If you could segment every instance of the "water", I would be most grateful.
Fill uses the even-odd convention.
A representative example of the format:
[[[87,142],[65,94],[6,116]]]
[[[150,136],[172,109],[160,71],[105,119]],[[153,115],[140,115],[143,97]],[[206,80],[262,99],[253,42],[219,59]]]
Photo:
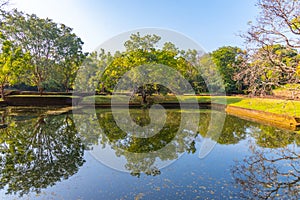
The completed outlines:
[[[203,110],[199,111],[171,109],[167,110],[163,127],[157,128],[161,118],[148,112],[148,110],[130,109],[130,119],[122,118],[125,111],[120,108],[119,115],[113,115],[110,109],[97,109],[95,114],[92,109],[80,110],[79,114],[46,115],[47,110],[52,108],[20,108],[9,107],[2,111],[2,123],[8,125],[0,130],[0,199],[240,199],[244,198],[257,199],[263,198],[298,199],[300,195],[299,190],[300,175],[299,154],[300,134],[240,119],[217,111]],[[215,146],[207,156],[200,158],[201,148],[206,138],[216,142]],[[209,127],[210,122],[215,122],[221,119],[225,116],[225,122],[221,132],[217,131],[220,124]],[[196,116],[200,117],[196,131],[192,131],[193,127],[190,123]],[[189,117],[185,124],[181,124],[182,113]],[[134,123],[144,128],[140,130],[132,128]],[[117,124],[118,119],[124,125],[120,128]],[[154,121],[153,116],[159,119]]]

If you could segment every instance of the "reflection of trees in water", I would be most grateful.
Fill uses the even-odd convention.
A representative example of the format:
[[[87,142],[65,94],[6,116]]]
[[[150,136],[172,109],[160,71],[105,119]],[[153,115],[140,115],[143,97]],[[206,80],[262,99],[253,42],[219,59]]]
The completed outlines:
[[[74,124],[72,118],[67,115],[55,116],[33,118],[28,120],[15,122],[11,121],[9,126],[5,129],[0,129],[0,188],[7,186],[7,193],[18,193],[22,195],[31,191],[40,192],[41,189],[53,185],[62,179],[66,179],[76,173],[79,167],[83,165],[83,161],[84,147],[76,133]]]
[[[276,198],[281,199],[300,199],[300,149],[293,145],[283,148],[272,149],[268,148],[260,148],[254,145],[250,147],[252,154],[237,162],[231,171],[236,183],[245,191],[242,197],[246,198],[255,197],[261,199],[272,199]]]
[[[219,144],[236,144],[243,140],[244,140],[248,137],[253,137],[255,140],[257,145],[261,147],[272,148],[286,147],[289,144],[293,144],[291,143],[295,142],[300,145],[300,134],[291,131],[278,129],[278,128],[257,123],[241,119],[235,116],[227,115],[224,124],[223,129],[221,133],[215,132],[216,135],[211,135],[211,138]],[[199,131],[202,136],[205,137],[208,129],[209,120],[211,116],[210,112],[205,113],[201,113],[200,118],[201,123],[199,127]]]
[[[194,149],[195,142],[193,142],[198,133],[188,132],[188,130],[179,130],[181,119],[181,113],[171,110],[166,113],[167,117],[166,122],[160,132],[150,137],[142,138],[135,137],[132,133],[122,131],[117,125],[111,112],[102,112],[98,113],[99,124],[104,134],[100,137],[105,140],[99,141],[110,145],[115,151],[116,157],[124,156],[127,162],[124,167],[134,176],[138,176],[142,173],[149,175],[156,175],[160,174],[160,170],[156,167],[156,162],[158,159],[162,161],[171,161],[177,159],[180,154],[188,150],[191,152],[196,152],[189,149]],[[140,109],[131,110],[131,117],[134,122],[140,125],[147,125],[150,121],[145,110]],[[132,126],[126,118],[122,123],[129,128],[125,130],[131,130]],[[150,132],[154,130],[145,130]]]
[[[97,110],[97,115],[91,114],[83,114],[79,120],[87,121],[77,128],[81,137],[77,136],[73,119],[67,115],[54,116],[26,117],[20,116],[13,118],[6,118],[5,122],[10,125],[5,129],[0,129],[0,188],[8,187],[7,192],[25,194],[31,191],[39,192],[43,188],[53,185],[62,179],[66,179],[76,173],[83,162],[84,146],[87,149],[93,145],[98,144],[104,147],[108,145],[114,149],[117,157],[123,156],[126,160],[125,168],[134,176],[138,176],[142,173],[155,176],[160,174],[157,164],[157,160],[164,161],[176,160],[183,152],[196,153],[196,143],[200,136],[206,137],[213,110],[201,112],[198,133],[186,129],[181,131],[180,127],[181,113],[176,110],[167,110],[166,123],[160,132],[148,138],[138,138],[121,130],[116,124],[110,110]],[[300,196],[298,191],[300,179],[299,150],[285,148],[289,144],[300,144],[300,135],[298,134],[247,121],[231,116],[226,116],[225,124],[221,133],[213,132],[209,137],[221,144],[235,144],[251,135],[257,144],[251,146],[252,154],[236,164],[232,170],[236,182],[244,188],[245,194],[262,198],[275,197],[279,194],[284,194],[292,199]],[[141,126],[145,126],[151,122],[147,110],[133,109],[130,114],[134,122]],[[122,119],[129,130],[131,126],[128,119]],[[97,128],[100,124],[101,130]]]
[[[285,147],[288,145],[293,143],[300,144],[300,134],[296,132],[289,131],[277,129],[273,127],[261,125],[260,129],[253,127],[251,129],[253,136],[256,140],[257,145],[261,147],[270,148],[276,148]]]
[[[251,122],[243,120],[241,120],[233,116],[227,115],[226,116],[223,128],[221,134],[218,130],[213,132],[214,134],[209,136],[211,139],[215,141],[219,144],[235,144],[242,140],[246,138],[247,134],[246,132],[246,128],[251,124]],[[209,124],[212,116],[212,112],[218,112],[216,111],[209,111],[211,112],[207,112],[201,113],[200,118],[199,132],[203,137],[207,137],[207,133],[209,128]],[[213,116],[217,116],[219,115],[215,115]],[[215,124],[212,125],[215,126]]]
[[[147,153],[156,151],[160,149],[165,146],[173,140],[179,128],[180,124],[180,112],[169,112],[167,115],[167,121],[162,130],[158,133],[150,137],[144,138],[138,138],[133,135],[135,130],[132,130],[132,125],[128,119],[123,118],[122,124],[126,126],[127,133],[121,130],[115,122],[113,117],[111,113],[107,113],[103,117],[99,116],[100,125],[105,135],[109,138],[110,144],[115,146],[116,148],[120,148],[126,151],[134,153]],[[133,121],[140,124],[147,120],[147,118],[143,110],[136,110],[130,115],[133,117]],[[151,132],[156,130],[144,130]]]
[[[129,132],[124,132],[118,127],[110,110],[97,110],[97,114],[85,114],[79,117],[79,121],[85,121],[82,126],[78,127],[84,143],[88,146],[96,145],[100,145],[104,148],[108,145],[113,148],[117,157],[125,156],[126,160],[125,168],[134,175],[139,176],[141,172],[150,175],[156,175],[160,173],[156,166],[156,160],[167,161],[174,160],[178,158],[180,154],[185,152],[192,153],[196,153],[196,142],[203,137],[208,137],[220,144],[236,144],[245,139],[250,135],[254,138],[259,146],[272,148],[277,147],[283,147],[296,141],[300,141],[300,136],[292,132],[286,131],[244,120],[233,116],[227,115],[223,129],[221,133],[213,130],[209,136],[207,134],[212,116],[218,117],[218,114],[212,115],[212,112],[218,111],[201,111],[199,128],[197,133],[186,130],[180,130],[181,113],[176,110],[167,110],[167,117],[165,125],[159,133],[147,138],[138,138]],[[132,121],[141,126],[146,126],[151,122],[147,110],[137,109],[131,109],[130,114]],[[131,119],[122,118],[122,123],[127,126],[126,130],[132,130]],[[215,129],[214,125],[209,129]],[[158,151],[163,148],[165,151]],[[280,138],[279,143],[276,138]],[[192,117],[196,115],[189,115]],[[101,128],[99,130],[99,123]]]

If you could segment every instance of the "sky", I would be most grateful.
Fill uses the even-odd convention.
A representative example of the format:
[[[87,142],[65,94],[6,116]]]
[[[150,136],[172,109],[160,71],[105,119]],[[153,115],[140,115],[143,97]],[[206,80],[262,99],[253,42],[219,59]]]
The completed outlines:
[[[125,32],[143,28],[155,28],[171,30],[183,34],[201,46],[206,52],[210,52],[222,46],[237,46],[242,48],[244,44],[244,40],[237,35],[242,32],[246,32],[248,28],[247,22],[255,20],[258,14],[258,10],[255,6],[256,0],[11,0],[11,7],[16,8],[29,14],[33,13],[42,18],[49,18],[58,23],[62,23],[72,28],[75,34],[81,38],[85,43],[83,47],[84,51],[90,52],[95,50],[98,46],[118,35]]]

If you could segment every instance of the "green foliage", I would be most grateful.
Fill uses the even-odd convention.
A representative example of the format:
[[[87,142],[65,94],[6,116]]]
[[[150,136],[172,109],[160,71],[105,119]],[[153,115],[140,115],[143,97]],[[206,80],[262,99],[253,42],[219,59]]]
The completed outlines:
[[[126,41],[124,45],[125,47],[127,52],[138,50],[148,51],[155,48],[155,45],[160,41],[161,37],[154,34],[155,35],[146,35],[143,37],[142,38],[139,32],[135,33],[137,34],[133,34],[130,36],[130,40]]]
[[[22,75],[29,69],[30,69],[29,61],[31,58],[29,51],[24,53],[21,48],[22,47],[17,46],[10,41],[0,32],[0,40],[2,48],[1,47],[0,60],[0,81],[1,97],[4,98],[4,90],[5,86],[12,85],[13,85],[17,83],[23,78]]]
[[[59,62],[57,66],[57,71],[56,75],[61,75],[60,79],[58,79],[60,83],[62,83],[65,90],[66,91],[73,87],[73,84],[77,74],[79,67],[82,63],[86,56],[87,55],[82,52],[82,47],[83,43],[80,38],[73,33],[72,34],[72,29],[68,27],[63,24],[60,25],[59,35],[57,39],[58,53],[57,51],[56,61],[60,61]],[[55,79],[55,77],[52,78]]]
[[[102,49],[98,52],[93,52],[88,55],[82,65],[79,69],[79,72],[77,77],[76,78],[75,88],[77,91],[88,92],[105,92],[105,89],[102,81],[101,78],[102,77],[104,72],[108,65],[113,61],[113,57],[110,52],[106,52],[104,51],[106,50]],[[116,56],[118,53],[117,51]]]
[[[0,129],[0,189],[7,187],[7,194],[18,194],[21,196],[30,192],[40,193],[42,189],[53,185],[60,180],[68,178],[77,172],[79,167],[83,165],[84,161],[83,157],[84,147],[79,138],[76,134],[75,125],[71,117],[65,115],[48,117],[42,116],[38,117],[32,116],[32,111],[28,115],[32,117],[24,121],[15,122],[16,119],[6,118],[9,125],[6,129]]]
[[[217,93],[222,92],[223,89],[224,91],[223,85],[224,85],[223,81],[220,77],[218,70],[211,57],[209,54],[204,54],[199,60],[199,65],[195,66],[197,67],[200,74],[197,74],[196,82],[194,82],[194,86],[196,91],[200,93],[203,92]]]
[[[216,50],[211,53],[212,59],[223,79],[225,86],[225,88],[227,93],[242,93],[241,88],[236,80],[234,80],[234,74],[238,72],[240,63],[242,62],[245,56],[245,52],[243,52],[240,48],[236,47],[226,46],[220,48]]]
[[[131,78],[130,82],[137,82],[142,79],[148,79],[142,76],[146,74],[149,80],[154,79],[161,75],[162,71],[158,68],[165,66],[173,69],[178,72],[191,82],[195,81],[197,71],[193,64],[197,62],[197,52],[194,50],[190,50],[186,52],[178,50],[175,45],[169,42],[164,44],[162,49],[154,48],[160,40],[160,37],[156,35],[147,35],[142,37],[139,33],[131,35],[130,40],[126,41],[124,45],[127,51],[122,52],[117,52],[113,57],[109,54],[104,54],[104,51],[100,54],[98,64],[98,70],[102,73],[91,72],[91,82],[96,83],[95,88],[99,88],[98,91],[107,91],[112,92],[121,77],[128,71],[133,70],[134,75]],[[143,97],[143,102],[146,102],[146,95],[151,95],[154,93],[167,93],[168,89],[155,81],[150,84],[143,84],[136,88],[130,88],[135,90],[135,92],[141,93]],[[141,66],[148,66],[150,70],[152,68],[159,69],[154,72],[146,71],[143,72],[139,71]],[[171,74],[164,74],[164,79],[170,77],[171,79]],[[101,74],[101,76],[97,75]]]
[[[31,70],[26,73],[26,83],[30,85],[37,86],[41,93],[44,89],[54,88],[62,90],[63,89],[68,90],[72,85],[78,69],[80,65],[85,57],[85,55],[82,51],[82,47],[83,43],[79,37],[72,33],[72,29],[62,24],[58,24],[47,18],[46,19],[42,19],[33,14],[31,15],[25,14],[16,10],[5,14],[1,27],[2,32],[4,33],[9,41],[14,41],[14,44],[21,48],[23,52],[29,52],[31,56],[30,63],[32,67]]]
[[[249,53],[247,61],[241,66],[241,72],[239,75],[238,80],[243,81],[247,88],[248,92],[252,95],[272,95],[272,90],[277,87],[287,84],[296,84],[300,82],[299,71],[299,59],[300,39],[299,41],[300,29],[299,23],[300,17],[300,1],[296,0],[286,0],[282,1],[276,0],[258,0],[256,5],[260,11],[255,22],[250,24],[247,34],[243,35],[249,48]]]
[[[166,42],[161,49],[154,47],[160,42],[160,37],[156,35],[147,35],[142,37],[139,33],[135,34],[132,34],[129,40],[125,42],[126,51],[115,54],[109,65],[105,65],[106,67],[101,77],[97,77],[104,88],[103,90],[112,92],[122,76],[129,71],[134,71],[130,81],[136,83],[142,79],[154,81],[150,84],[141,85],[137,88],[133,88],[135,93],[140,93],[143,97],[142,101],[146,103],[146,96],[154,94],[164,94],[171,92],[169,88],[178,88],[183,87],[183,83],[174,78],[167,83],[169,83],[168,88],[161,85],[153,79],[158,77],[162,77],[162,79],[172,78],[171,71],[167,72],[162,69],[165,66],[172,69],[180,74],[193,88],[196,93],[205,92],[209,91],[213,93],[217,93],[221,91],[223,86],[222,80],[219,77],[218,70],[211,61],[210,56],[206,55],[200,56],[196,50],[180,50],[172,42]],[[142,66],[148,66],[149,70],[142,67],[144,71],[140,71]],[[150,72],[152,67],[152,69],[156,68],[155,72]],[[146,73],[148,77],[143,77]]]

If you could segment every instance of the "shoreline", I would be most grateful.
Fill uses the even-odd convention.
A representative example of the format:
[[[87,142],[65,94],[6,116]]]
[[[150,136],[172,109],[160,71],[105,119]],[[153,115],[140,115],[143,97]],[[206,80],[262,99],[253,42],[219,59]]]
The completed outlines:
[[[216,96],[212,97],[208,96],[195,96],[198,100],[198,105],[200,109],[215,109],[226,112],[227,114],[232,115],[249,120],[291,130],[300,130],[300,116],[293,116],[286,112],[285,114],[279,113],[270,112],[266,110],[253,109],[253,108],[239,106],[240,101],[245,100],[252,103],[260,98],[249,98]],[[108,96],[104,97],[105,101],[89,101],[85,102],[83,101],[84,97],[76,96],[61,96],[57,95],[33,96],[23,96],[14,95],[12,96],[8,96],[5,101],[0,101],[0,107],[11,106],[66,106],[71,107],[76,109],[76,106],[80,106],[82,108],[86,107],[107,108],[111,108],[110,98],[112,98]],[[133,108],[145,108],[157,103],[168,109],[177,108],[189,108],[189,107],[193,108],[193,104],[189,103],[187,99],[191,97],[186,96],[186,102],[180,104],[171,100],[162,100],[155,102],[155,100],[148,105],[143,105],[137,101],[129,104],[114,104],[114,106],[126,108],[126,107]],[[226,103],[218,101],[226,99]],[[260,99],[265,101],[265,98]],[[277,102],[274,102],[274,106]],[[65,112],[61,112],[62,115]]]

